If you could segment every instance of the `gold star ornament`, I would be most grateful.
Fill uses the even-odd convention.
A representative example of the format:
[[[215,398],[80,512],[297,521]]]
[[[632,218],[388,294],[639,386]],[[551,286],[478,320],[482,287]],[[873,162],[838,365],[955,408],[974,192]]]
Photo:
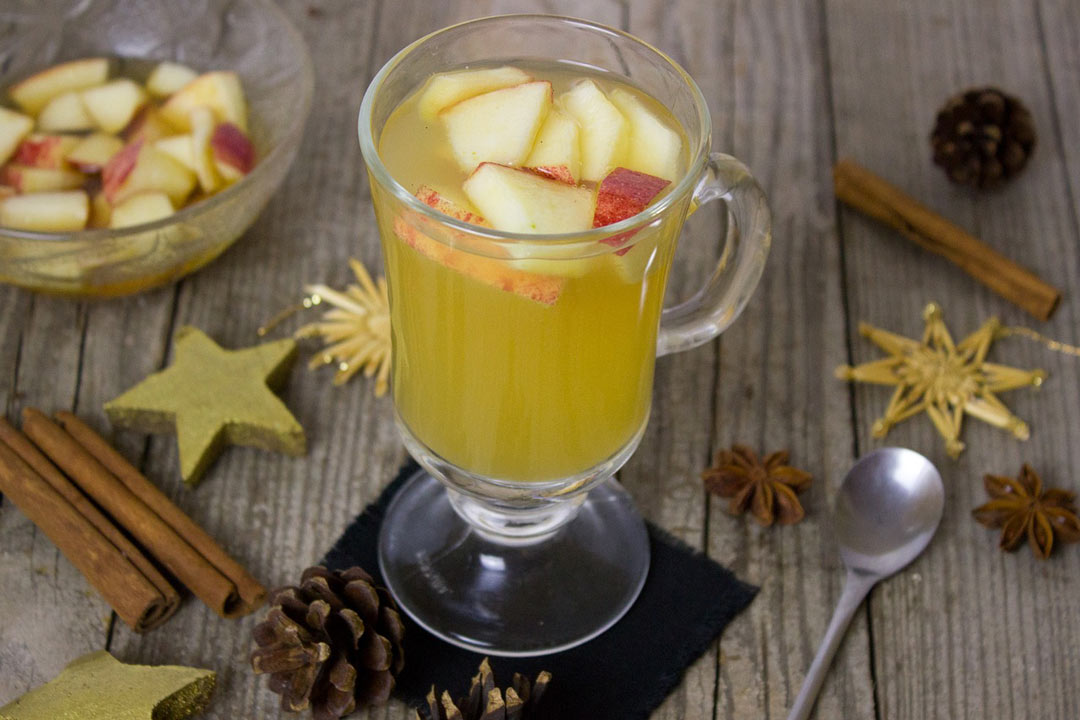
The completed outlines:
[[[1047,376],[1044,370],[1024,370],[986,362],[985,358],[994,340],[1009,333],[994,316],[959,343],[954,342],[944,322],[941,308],[932,302],[924,309],[925,331],[920,342],[862,323],[859,332],[887,353],[887,357],[852,367],[837,367],[836,376],[843,380],[895,386],[895,391],[883,416],[875,421],[871,431],[874,437],[883,438],[894,425],[925,411],[945,440],[947,453],[955,460],[966,446],[959,440],[964,416],[968,415],[1008,431],[1017,439],[1027,440],[1030,428],[998,399],[997,393],[1028,386],[1039,387]]]
[[[195,484],[226,445],[247,445],[297,456],[306,453],[306,441],[303,429],[285,405],[272,391],[283,384],[297,355],[296,343],[290,338],[235,351],[225,350],[196,328],[184,326],[175,334],[175,362],[164,370],[154,374],[105,405],[106,415],[115,426],[153,433],[176,433],[181,474],[186,483]]]
[[[208,704],[216,679],[213,671],[177,666],[156,667],[124,664],[118,661],[105,651],[98,651],[83,656],[72,662],[53,680],[31,691],[0,709],[0,720],[182,720],[202,711]]]

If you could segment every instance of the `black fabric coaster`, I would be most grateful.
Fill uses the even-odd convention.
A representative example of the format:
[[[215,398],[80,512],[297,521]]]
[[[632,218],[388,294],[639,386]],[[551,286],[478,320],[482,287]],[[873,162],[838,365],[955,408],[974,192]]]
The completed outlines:
[[[554,675],[541,705],[543,716],[565,720],[645,719],[680,681],[686,667],[699,657],[730,621],[749,604],[759,589],[738,580],[732,573],[649,522],[652,557],[648,578],[636,603],[616,625],[593,640],[564,652],[535,658],[489,658],[498,686],[508,687],[514,671],[533,679],[543,669]],[[421,706],[432,684],[456,698],[465,694],[483,656],[446,643],[415,624],[403,613],[406,629],[405,649],[406,667],[397,682],[396,695],[414,706]],[[360,565],[380,581],[376,549],[380,526],[388,504],[404,482],[418,470],[416,463],[408,462],[382,494],[353,521],[322,561],[333,570]]]

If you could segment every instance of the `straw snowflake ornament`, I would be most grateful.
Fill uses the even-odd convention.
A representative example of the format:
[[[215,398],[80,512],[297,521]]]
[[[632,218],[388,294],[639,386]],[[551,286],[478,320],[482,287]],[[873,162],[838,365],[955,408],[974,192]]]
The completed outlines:
[[[342,291],[336,290],[324,284],[308,284],[303,289],[308,294],[299,306],[287,309],[258,331],[263,336],[288,316],[300,309],[309,309],[325,303],[333,306],[324,313],[320,320],[302,326],[293,334],[297,339],[320,338],[328,345],[308,361],[309,369],[335,364],[337,369],[333,382],[341,386],[362,370],[365,377],[375,377],[375,394],[377,398],[387,393],[391,354],[390,320],[387,283],[383,277],[374,282],[362,262],[350,258],[349,264],[357,280]]]

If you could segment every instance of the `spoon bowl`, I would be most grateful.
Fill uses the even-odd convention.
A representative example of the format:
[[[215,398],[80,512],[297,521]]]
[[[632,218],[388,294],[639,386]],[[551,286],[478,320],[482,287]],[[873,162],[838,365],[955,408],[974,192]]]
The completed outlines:
[[[832,659],[854,614],[873,585],[903,568],[916,558],[927,546],[939,525],[944,510],[944,487],[939,473],[930,461],[918,453],[904,448],[882,448],[867,454],[851,468],[841,485],[833,512],[833,523],[841,557],[847,569],[845,585],[827,630],[787,719],[804,720],[809,716]]]
[[[842,560],[849,569],[884,577],[891,575],[911,562],[924,550],[938,527],[944,509],[944,487],[938,471],[930,461],[918,453],[904,448],[883,448],[865,455],[851,468],[841,486],[834,508],[834,526]]]

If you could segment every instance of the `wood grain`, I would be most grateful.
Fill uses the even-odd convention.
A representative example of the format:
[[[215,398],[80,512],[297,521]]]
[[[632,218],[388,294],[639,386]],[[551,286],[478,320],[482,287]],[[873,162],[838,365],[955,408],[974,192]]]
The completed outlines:
[[[1054,112],[1034,4],[1004,2],[918,2],[874,5],[833,0],[827,2],[837,150],[857,159],[1065,290],[1065,302],[1052,322],[1037,328],[1050,335],[1075,342],[1078,240],[1062,164],[1062,147],[1051,126]],[[1013,339],[991,349],[991,360],[1027,367],[1044,366],[1052,373],[1043,393],[1016,390],[1003,399],[1034,428],[1031,441],[1022,445],[994,428],[970,420],[963,436],[969,448],[959,461],[948,460],[927,418],[911,420],[892,431],[887,442],[913,447],[927,454],[941,469],[947,488],[947,509],[937,539],[909,571],[884,584],[872,597],[873,660],[881,718],[1076,718],[1076,682],[1080,675],[1078,604],[1075,581],[1080,555],[1068,551],[1048,565],[1037,562],[1026,549],[1013,556],[1000,556],[994,548],[995,536],[971,521],[970,510],[985,499],[980,477],[986,472],[1015,473],[1023,459],[1042,469],[1047,480],[1076,488],[1077,436],[1077,374],[1074,360]],[[1027,318],[947,265],[845,211],[842,215],[851,321],[862,320],[909,335],[921,333],[920,310],[928,300],[939,300],[956,337],[971,331],[990,314],[999,313],[1007,324],[1031,324]],[[931,163],[926,136],[937,108],[951,94],[970,85],[991,83],[1020,95],[1033,112],[1040,130],[1040,145],[1023,177],[998,193],[977,195],[951,187]],[[887,390],[859,386],[855,391],[859,443],[863,450],[881,444],[868,436],[869,423],[885,409]],[[863,340],[851,336],[857,362],[878,356]]]
[[[79,304],[0,287],[0,400],[10,420],[25,406],[72,409],[108,433],[100,405],[169,361],[173,327],[193,323],[228,348],[256,344],[255,329],[315,280],[339,286],[351,280],[346,259],[358,256],[377,274],[381,264],[366,176],[355,137],[356,108],[371,77],[399,48],[432,30],[472,17],[518,11],[568,13],[626,29],[670,53],[699,82],[713,112],[714,147],[745,160],[770,194],[775,244],[761,286],[742,317],[718,342],[658,361],[652,418],[641,448],[619,476],[647,517],[762,587],[762,593],[655,713],[654,718],[784,717],[826,625],[842,579],[827,521],[830,497],[857,453],[881,445],[867,430],[887,404],[888,389],[846,386],[832,377],[833,366],[878,356],[853,330],[863,320],[910,335],[921,333],[921,306],[937,299],[957,336],[996,313],[1009,325],[1033,323],[952,267],[833,202],[829,170],[837,155],[849,155],[1065,291],[1063,306],[1039,331],[1074,344],[1080,342],[1080,125],[1080,8],[1070,0],[916,0],[910,3],[654,0],[450,0],[281,0],[310,45],[318,76],[314,108],[296,165],[264,214],[240,242],[203,271],[169,288],[118,301]],[[919,449],[941,467],[949,493],[940,536],[910,570],[880,586],[853,625],[824,689],[815,717],[890,720],[975,717],[1075,720],[1080,710],[1080,551],[1068,547],[1049,563],[995,551],[996,536],[970,520],[970,509],[983,501],[982,473],[1012,473],[1027,459],[1052,483],[1080,490],[1080,363],[1022,339],[999,341],[990,359],[1051,372],[1043,392],[1014,391],[1003,398],[1033,429],[1026,445],[973,420],[965,429],[966,454],[954,463],[925,417],[897,427],[886,441]],[[310,455],[296,460],[247,448],[228,449],[199,488],[185,490],[178,479],[175,439],[124,432],[112,436],[119,448],[232,554],[270,586],[290,581],[323,553],[353,516],[378,493],[404,458],[388,399],[376,400],[364,379],[332,388],[328,375],[301,367],[314,346],[306,346],[282,396],[308,432]],[[107,647],[125,661],[188,664],[218,670],[220,687],[206,719],[279,717],[278,700],[246,666],[254,617],[226,622],[189,599],[165,629],[140,637],[124,628],[79,575],[16,509],[0,505],[0,705],[50,677],[81,652]],[[986,82],[1023,97],[1035,116],[1040,143],[1026,172],[1002,191],[981,195],[952,187],[930,161],[927,134],[938,106],[959,89]],[[805,501],[810,515],[801,526],[763,530],[703,494],[698,476],[716,450],[736,442],[792,450],[792,461],[816,475]],[[691,219],[669,286],[670,301],[699,288],[716,256],[717,209],[705,208]],[[403,703],[393,703],[367,717],[394,720],[411,718]]]
[[[833,150],[830,132],[824,35],[817,7],[780,1],[739,4],[733,17],[735,70],[731,88],[736,116],[731,151],[747,162],[767,191],[773,213],[774,244],[762,284],[740,321],[721,337],[715,404],[714,451],[742,442],[763,453],[789,448],[792,463],[814,474],[814,483],[803,499],[809,518],[795,527],[761,529],[748,517],[729,517],[724,499],[710,500],[709,553],[763,589],[746,614],[728,628],[721,643],[717,717],[785,718],[829,620],[843,576],[829,530],[829,500],[853,457],[848,394],[832,378],[832,367],[845,358],[844,317],[840,280],[840,255],[829,188]],[[874,718],[866,616],[858,615],[820,695],[817,718]]]

